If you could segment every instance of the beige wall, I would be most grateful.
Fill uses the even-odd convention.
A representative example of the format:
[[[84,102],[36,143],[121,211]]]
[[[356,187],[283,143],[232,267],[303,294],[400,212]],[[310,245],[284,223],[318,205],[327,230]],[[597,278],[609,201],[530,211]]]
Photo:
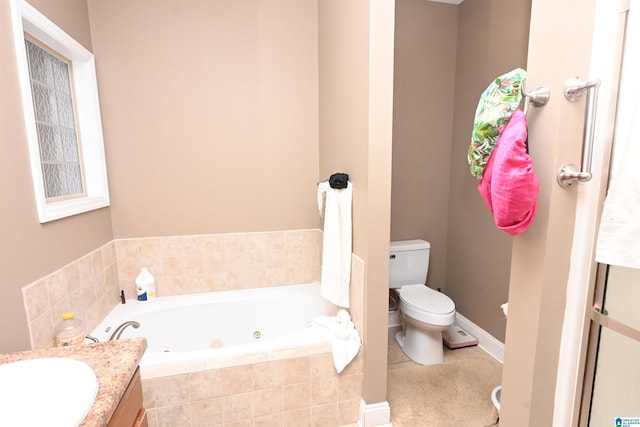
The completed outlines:
[[[97,66],[112,199],[113,236],[121,238],[228,232],[266,231],[315,228],[319,225],[315,195],[318,172],[318,79],[317,2],[313,0],[219,2],[162,0],[116,1],[88,0],[92,37]]]
[[[376,2],[365,0],[346,2],[338,0],[323,0],[319,2],[320,170],[320,178],[324,179],[334,172],[345,172],[349,174],[353,187],[353,252],[364,261],[364,288],[361,292],[364,304],[364,329],[362,335],[365,352],[364,357],[363,400],[368,404],[386,401],[386,382],[388,258],[391,164],[391,140],[394,4],[391,0]]]
[[[0,0],[0,67],[2,74],[0,81],[0,127],[2,134],[2,154],[0,158],[0,194],[3,200],[0,212],[0,321],[2,328],[0,343],[0,352],[23,350],[30,348],[26,314],[24,309],[21,287],[96,249],[112,239],[110,212],[107,208],[44,224],[39,223],[34,197],[16,62],[10,11],[10,0]],[[91,49],[91,39],[86,8],[81,1],[50,1],[40,0],[30,2],[85,46]]]
[[[445,287],[445,280],[449,199],[449,168],[451,156],[452,127],[456,70],[456,51],[458,27],[458,6],[421,0],[397,0],[396,5],[396,14],[394,90],[393,153],[391,240],[422,239],[431,242],[430,265],[427,281],[432,288]]]
[[[456,67],[454,124],[451,150],[450,187],[446,281],[446,291],[455,302],[457,311],[503,342],[506,328],[504,316],[499,306],[507,301],[511,258],[512,237],[495,227],[492,217],[477,191],[478,181],[470,175],[466,156],[469,145],[475,110],[481,93],[495,77],[518,67],[526,68],[529,20],[531,0],[492,0],[488,8],[486,0],[467,0],[460,5],[458,27],[458,45]],[[478,25],[479,22],[501,23],[497,25]]]

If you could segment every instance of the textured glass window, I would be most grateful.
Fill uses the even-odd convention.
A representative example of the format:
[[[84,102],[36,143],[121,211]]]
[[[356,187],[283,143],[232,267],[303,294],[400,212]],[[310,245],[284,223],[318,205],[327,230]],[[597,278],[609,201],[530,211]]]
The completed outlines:
[[[70,83],[70,70],[69,63],[62,58],[56,56],[29,40],[25,40],[27,56],[40,154],[45,193],[46,199],[65,197],[80,196],[84,194],[84,190],[82,172],[74,114],[73,98]]]

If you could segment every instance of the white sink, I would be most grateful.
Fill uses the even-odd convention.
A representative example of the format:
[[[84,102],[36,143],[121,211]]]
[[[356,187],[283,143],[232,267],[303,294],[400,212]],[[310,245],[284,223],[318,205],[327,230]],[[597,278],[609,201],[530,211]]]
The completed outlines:
[[[41,358],[21,361],[0,365],[0,426],[25,427],[49,426],[54,427],[70,427],[79,425],[87,414],[95,399],[98,389],[97,379],[93,370],[85,363],[74,359],[64,358]]]

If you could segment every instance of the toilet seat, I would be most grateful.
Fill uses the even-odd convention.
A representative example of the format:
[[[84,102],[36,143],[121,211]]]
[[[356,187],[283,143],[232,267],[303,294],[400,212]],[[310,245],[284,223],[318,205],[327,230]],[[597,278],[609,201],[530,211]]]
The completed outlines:
[[[449,297],[442,293],[420,284],[406,285],[401,287],[399,293],[401,301],[412,308],[416,310],[428,312],[437,315],[447,315],[451,313],[455,310],[455,305]]]

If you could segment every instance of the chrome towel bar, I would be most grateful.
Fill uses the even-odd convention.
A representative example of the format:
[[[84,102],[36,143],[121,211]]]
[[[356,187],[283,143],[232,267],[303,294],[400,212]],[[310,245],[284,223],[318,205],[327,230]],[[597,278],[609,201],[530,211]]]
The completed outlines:
[[[570,164],[562,166],[558,172],[557,177],[558,184],[564,188],[569,188],[578,182],[586,182],[592,179],[591,169],[593,144],[595,125],[595,119],[598,90],[600,83],[599,79],[585,81],[578,77],[568,80],[565,84],[564,94],[568,101],[574,102],[578,101],[582,96],[586,94],[586,100],[585,119],[583,131],[583,141],[581,163],[581,168],[579,171],[576,166]]]

